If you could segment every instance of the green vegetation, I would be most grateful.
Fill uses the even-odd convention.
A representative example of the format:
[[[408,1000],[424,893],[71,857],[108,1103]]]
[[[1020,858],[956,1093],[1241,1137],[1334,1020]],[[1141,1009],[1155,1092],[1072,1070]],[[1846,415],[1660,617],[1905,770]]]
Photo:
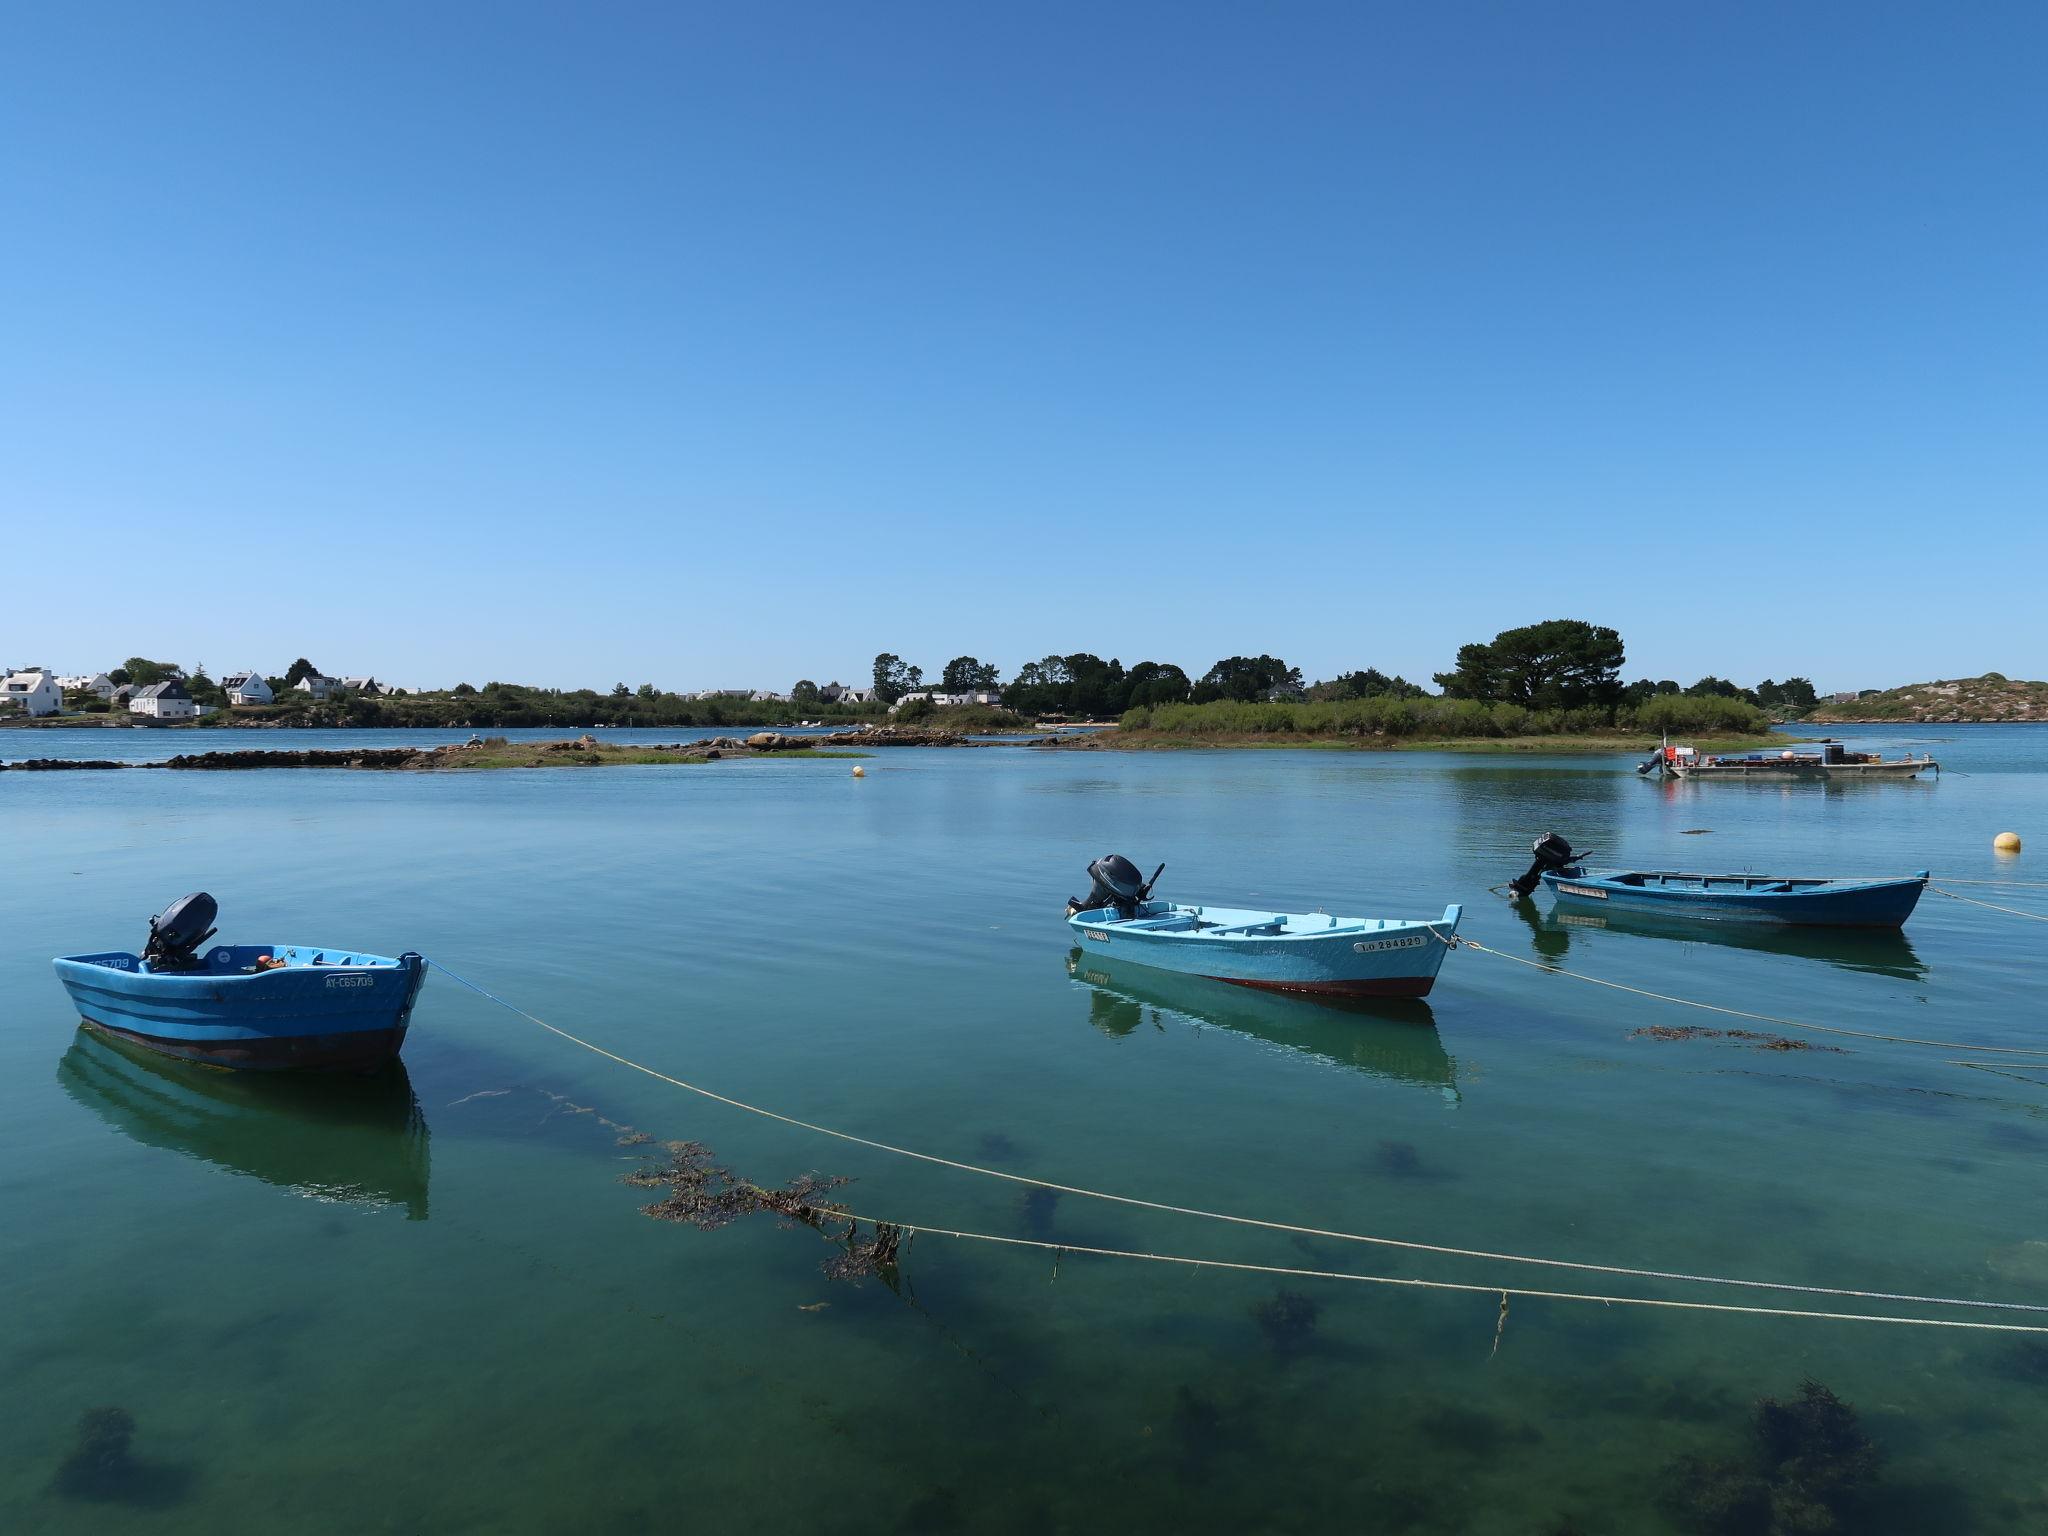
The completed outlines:
[[[1356,699],[1164,705],[1125,713],[1119,731],[1200,741],[1257,737],[1315,738],[1384,745],[1428,740],[1452,742],[1566,736],[1629,738],[1632,744],[1645,734],[1669,732],[1737,737],[1763,736],[1770,722],[1763,712],[1741,701],[1718,698],[1659,697],[1637,710],[1584,707],[1576,709],[1534,709],[1510,702],[1384,695]]]
[[[1502,631],[1490,642],[1473,642],[1460,648],[1453,671],[1434,677],[1447,698],[1505,703],[1534,709],[1562,711],[1612,707],[1621,697],[1619,672],[1626,654],[1618,631],[1566,618]]]

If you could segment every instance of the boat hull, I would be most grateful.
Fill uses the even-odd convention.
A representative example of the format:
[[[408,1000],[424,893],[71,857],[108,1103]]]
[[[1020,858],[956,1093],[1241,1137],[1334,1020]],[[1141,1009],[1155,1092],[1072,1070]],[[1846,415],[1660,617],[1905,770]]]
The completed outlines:
[[[1908,760],[1866,763],[1777,763],[1766,760],[1707,762],[1669,767],[1672,777],[1689,780],[1746,780],[1764,782],[1850,782],[1869,779],[1885,780],[1909,779],[1939,767],[1931,760]]]
[[[1914,910],[1929,877],[1924,871],[1901,879],[1851,882],[1787,881],[1758,876],[1645,875],[1583,872],[1576,874],[1546,873],[1542,878],[1560,904],[1590,909],[1627,911],[1695,921],[1872,929],[1899,929]]]
[[[1068,921],[1081,948],[1089,954],[1110,956],[1119,961],[1259,990],[1333,999],[1422,998],[1430,993],[1463,911],[1454,904],[1439,919],[1410,921],[1333,918],[1322,915],[1257,914],[1230,909],[1179,907],[1149,902],[1134,920],[1120,920],[1108,909],[1077,913]],[[1141,926],[1177,914],[1197,914],[1205,927],[1166,932]],[[1298,926],[1269,931],[1230,932],[1260,916]]]
[[[371,1071],[393,1060],[402,1048],[425,970],[423,958],[410,954],[393,959],[335,950],[222,946],[195,972],[151,972],[133,955],[117,953],[60,958],[54,965],[86,1026],[171,1057],[239,1070]],[[250,973],[245,967],[260,955],[285,961],[276,968]]]

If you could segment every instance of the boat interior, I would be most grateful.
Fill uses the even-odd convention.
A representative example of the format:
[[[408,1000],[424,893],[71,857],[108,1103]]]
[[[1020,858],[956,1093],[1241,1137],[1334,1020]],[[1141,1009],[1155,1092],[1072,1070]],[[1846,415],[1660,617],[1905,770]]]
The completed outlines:
[[[1120,918],[1112,907],[1076,914],[1075,922],[1125,931],[1177,934],[1207,938],[1248,937],[1322,937],[1352,933],[1371,933],[1422,928],[1424,924],[1414,921],[1344,917],[1321,913],[1265,913],[1252,910],[1177,905],[1151,901],[1140,906],[1134,918]]]

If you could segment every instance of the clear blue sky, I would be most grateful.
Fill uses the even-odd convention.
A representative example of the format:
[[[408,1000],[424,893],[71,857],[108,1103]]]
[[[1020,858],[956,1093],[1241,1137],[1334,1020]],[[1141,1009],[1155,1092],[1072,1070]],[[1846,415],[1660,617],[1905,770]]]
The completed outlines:
[[[0,60],[0,517],[10,530],[0,661],[101,668],[129,654],[280,670],[294,657],[409,683],[768,685],[859,676],[884,648],[935,671],[960,651],[1015,666],[1054,649],[1181,662],[1271,650],[1318,676],[1369,663],[1422,678],[1503,625],[1576,615],[1620,628],[1635,676],[1807,676],[1835,688],[1982,672],[2048,675],[2040,586],[2048,471],[2048,5],[1847,3],[890,5],[67,3],[12,7]]]

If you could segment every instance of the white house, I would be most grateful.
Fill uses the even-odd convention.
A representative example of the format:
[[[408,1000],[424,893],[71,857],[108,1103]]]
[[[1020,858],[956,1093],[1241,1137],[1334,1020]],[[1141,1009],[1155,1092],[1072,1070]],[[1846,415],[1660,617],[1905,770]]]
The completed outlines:
[[[380,694],[384,691],[373,677],[340,678],[338,685],[341,689],[354,693],[373,696]]]
[[[103,700],[111,700],[116,686],[106,672],[96,674],[60,677],[55,680],[62,694],[80,691],[89,692]]]
[[[825,703],[868,703],[874,699],[874,691],[872,687],[847,686],[835,681],[826,685],[819,690],[819,699]]]
[[[221,684],[232,705],[260,705],[274,703],[274,694],[266,679],[258,671],[230,672],[222,678]]]
[[[749,696],[751,702],[789,702],[789,694],[765,690],[753,690]]]
[[[330,698],[334,690],[338,685],[337,680],[317,674],[308,674],[295,685],[297,691],[305,692],[315,701],[324,701]]]
[[[0,697],[17,704],[30,716],[46,716],[59,713],[63,699],[57,680],[52,674],[38,669],[11,673],[0,686]]]
[[[136,689],[129,702],[129,712],[159,719],[184,719],[194,717],[197,712],[194,703],[182,682],[173,679]]]
[[[966,692],[952,693],[929,690],[923,690],[905,694],[891,706],[892,713],[908,702],[928,699],[934,706],[943,708],[973,705],[1001,705],[1001,694],[993,690],[978,690]]]

